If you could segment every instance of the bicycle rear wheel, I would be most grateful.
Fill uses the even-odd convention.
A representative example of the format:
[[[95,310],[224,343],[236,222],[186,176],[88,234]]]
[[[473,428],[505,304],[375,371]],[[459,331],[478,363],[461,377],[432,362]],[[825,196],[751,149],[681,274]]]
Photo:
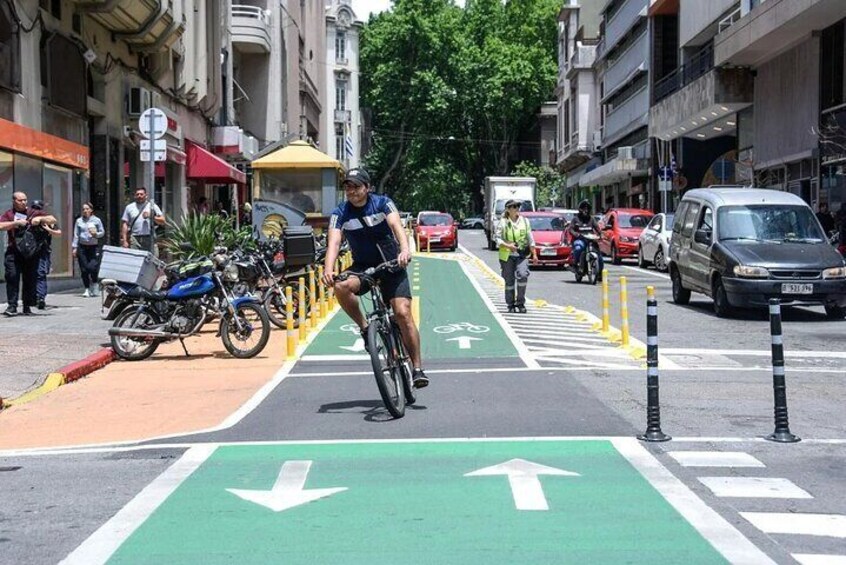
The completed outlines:
[[[371,361],[379,392],[385,406],[390,414],[396,418],[403,418],[405,411],[405,396],[402,382],[403,376],[397,360],[397,353],[392,334],[384,324],[383,320],[373,320],[368,327],[368,339]]]
[[[398,356],[401,360],[399,363],[406,405],[414,405],[416,401],[416,397],[412,379],[413,379],[413,369],[412,364],[402,340],[402,335],[397,323],[392,320],[393,336],[397,344]]]

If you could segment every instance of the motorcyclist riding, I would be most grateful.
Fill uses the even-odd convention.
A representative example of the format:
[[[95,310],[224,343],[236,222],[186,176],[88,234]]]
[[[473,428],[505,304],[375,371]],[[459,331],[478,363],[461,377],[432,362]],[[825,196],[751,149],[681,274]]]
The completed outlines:
[[[592,214],[591,204],[588,200],[584,200],[579,203],[578,214],[574,216],[570,223],[569,228],[572,237],[573,269],[576,273],[580,267],[580,261],[583,253],[587,248],[587,242],[582,238],[582,234],[588,231],[592,231],[600,236],[600,230],[598,225]],[[603,265],[603,260],[601,254],[598,254],[598,272],[597,279],[601,280]]]

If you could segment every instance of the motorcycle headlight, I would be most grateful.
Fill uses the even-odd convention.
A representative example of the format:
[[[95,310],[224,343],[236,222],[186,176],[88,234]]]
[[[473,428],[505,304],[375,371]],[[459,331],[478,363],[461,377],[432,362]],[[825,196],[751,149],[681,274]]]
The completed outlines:
[[[769,278],[769,272],[766,268],[753,266],[736,265],[733,270],[735,276],[743,278]]]
[[[237,282],[239,279],[239,274],[238,267],[233,263],[229,263],[224,269],[224,277],[226,281],[231,282]]]
[[[837,267],[833,268],[829,268],[822,271],[822,279],[841,279],[846,278],[846,267]]]

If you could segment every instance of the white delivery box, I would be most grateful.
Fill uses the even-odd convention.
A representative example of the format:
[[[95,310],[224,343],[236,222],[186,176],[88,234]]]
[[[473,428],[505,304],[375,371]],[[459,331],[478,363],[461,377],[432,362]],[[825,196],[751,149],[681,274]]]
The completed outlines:
[[[104,246],[100,265],[99,274],[100,279],[113,279],[119,282],[136,284],[147,289],[153,289],[158,279],[163,274],[164,263],[156,258],[148,251],[111,246]]]

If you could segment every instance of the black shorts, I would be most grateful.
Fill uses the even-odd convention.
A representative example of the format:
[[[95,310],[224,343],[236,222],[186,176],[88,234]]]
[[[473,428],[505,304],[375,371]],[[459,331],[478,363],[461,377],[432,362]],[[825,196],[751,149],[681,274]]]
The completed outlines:
[[[382,295],[386,301],[399,297],[411,299],[411,293],[410,284],[406,269],[403,269],[393,273],[387,273],[383,275],[379,282]],[[362,273],[372,266],[354,263],[349,270],[355,273]],[[357,294],[361,296],[368,293],[370,289],[369,285],[361,278],[361,286]]]

